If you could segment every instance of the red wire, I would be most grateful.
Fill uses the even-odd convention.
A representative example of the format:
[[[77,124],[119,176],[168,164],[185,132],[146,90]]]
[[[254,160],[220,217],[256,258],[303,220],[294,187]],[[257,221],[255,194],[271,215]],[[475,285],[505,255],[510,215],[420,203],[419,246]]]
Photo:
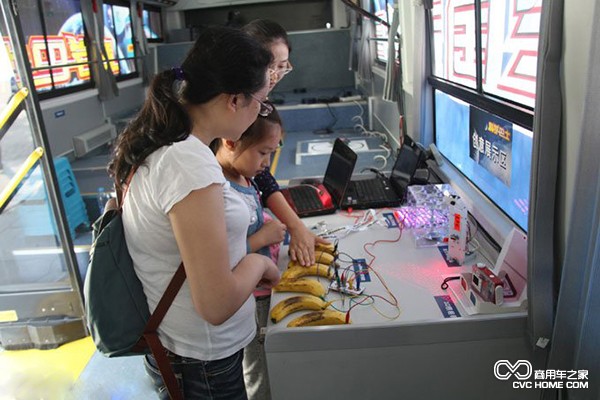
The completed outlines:
[[[367,246],[374,246],[380,243],[396,243],[402,238],[403,225],[401,221],[398,221],[399,235],[396,239],[392,240],[388,239],[382,239],[366,243],[363,246],[364,251],[372,257],[371,261],[368,263],[367,268],[375,273],[380,281],[392,298],[393,302],[380,295],[372,295],[366,296],[359,301],[355,301],[353,305],[350,306],[346,314],[346,323],[348,323],[350,319],[350,311],[356,306],[361,304],[368,299],[379,298],[393,306],[398,306],[398,301],[385,283],[385,282],[379,275],[375,269],[373,269],[372,265],[376,258],[376,256],[367,250]],[[349,213],[345,216],[355,217],[355,222],[365,214],[363,213],[357,216]],[[364,270],[355,272],[356,279],[360,279],[356,275],[368,273]],[[395,212],[394,217],[398,220]],[[341,277],[344,278],[344,272]]]
[[[370,261],[367,266],[369,270],[373,271],[381,282],[394,301],[392,302],[379,295],[372,295],[372,297],[377,297],[382,299],[392,305],[397,306],[398,302],[396,298],[387,286],[384,280],[380,277],[378,273],[372,266],[376,258],[376,256],[370,252],[367,248],[367,246],[374,246],[380,243],[397,243],[401,239],[402,235],[402,227],[403,226],[399,225],[399,235],[396,239],[392,240],[388,239],[381,239],[374,242],[369,242],[364,244],[363,247],[364,251],[372,257]]]

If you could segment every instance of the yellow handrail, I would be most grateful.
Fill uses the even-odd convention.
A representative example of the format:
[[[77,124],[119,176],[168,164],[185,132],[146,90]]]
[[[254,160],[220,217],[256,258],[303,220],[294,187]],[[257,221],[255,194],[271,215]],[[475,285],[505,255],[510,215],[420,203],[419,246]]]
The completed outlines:
[[[275,152],[272,163],[271,164],[270,171],[271,175],[275,175],[277,169],[278,163],[280,157],[281,149],[282,148],[278,147]]]
[[[31,153],[21,166],[17,172],[10,181],[8,185],[4,189],[0,195],[0,214],[4,209],[8,203],[19,186],[22,180],[26,177],[29,172],[35,165],[44,153],[43,147],[38,147]]]
[[[0,115],[0,140],[8,130],[22,109],[21,105],[29,93],[28,89],[25,86],[18,91],[12,97],[2,111]]]

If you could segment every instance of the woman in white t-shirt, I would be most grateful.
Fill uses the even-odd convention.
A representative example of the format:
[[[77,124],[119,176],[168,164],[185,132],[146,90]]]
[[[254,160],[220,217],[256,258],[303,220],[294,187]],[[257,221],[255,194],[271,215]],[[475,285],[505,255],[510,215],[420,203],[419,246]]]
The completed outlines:
[[[215,138],[237,140],[262,110],[269,84],[267,68],[272,58],[269,52],[242,31],[224,27],[213,27],[203,30],[181,66],[156,74],[141,111],[119,137],[110,169],[122,189],[130,172],[136,168],[124,201],[123,219],[127,245],[148,300],[149,308],[153,311],[181,261],[185,264],[187,279],[159,327],[159,332],[185,398],[246,399],[242,369],[243,348],[254,338],[255,330],[253,290],[257,285],[271,287],[279,281],[279,270],[269,258],[258,254],[246,254],[246,235],[250,220],[248,208],[229,186],[208,144]],[[146,356],[146,369],[156,376],[156,361]]]

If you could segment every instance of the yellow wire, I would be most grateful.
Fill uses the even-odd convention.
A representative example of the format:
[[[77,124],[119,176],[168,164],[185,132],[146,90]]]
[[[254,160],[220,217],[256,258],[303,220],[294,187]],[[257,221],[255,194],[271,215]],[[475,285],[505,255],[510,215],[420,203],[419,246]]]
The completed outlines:
[[[402,312],[399,306],[397,305],[393,307],[397,310],[397,315],[393,316],[388,316],[386,315],[375,306],[375,302],[374,301],[371,305],[372,308],[379,314],[383,317],[389,320],[393,320],[398,319]]]

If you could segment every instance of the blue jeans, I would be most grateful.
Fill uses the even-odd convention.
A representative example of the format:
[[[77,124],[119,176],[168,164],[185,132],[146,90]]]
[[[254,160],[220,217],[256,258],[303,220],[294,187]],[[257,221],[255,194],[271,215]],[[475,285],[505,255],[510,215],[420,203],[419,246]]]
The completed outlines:
[[[194,399],[247,400],[247,396],[244,381],[242,365],[243,357],[243,349],[230,356],[221,360],[205,361],[179,356],[166,350],[180,388],[183,388],[184,399]],[[155,358],[150,354],[145,356],[144,363],[146,371],[152,380],[161,399],[169,399],[168,393],[162,379]]]

